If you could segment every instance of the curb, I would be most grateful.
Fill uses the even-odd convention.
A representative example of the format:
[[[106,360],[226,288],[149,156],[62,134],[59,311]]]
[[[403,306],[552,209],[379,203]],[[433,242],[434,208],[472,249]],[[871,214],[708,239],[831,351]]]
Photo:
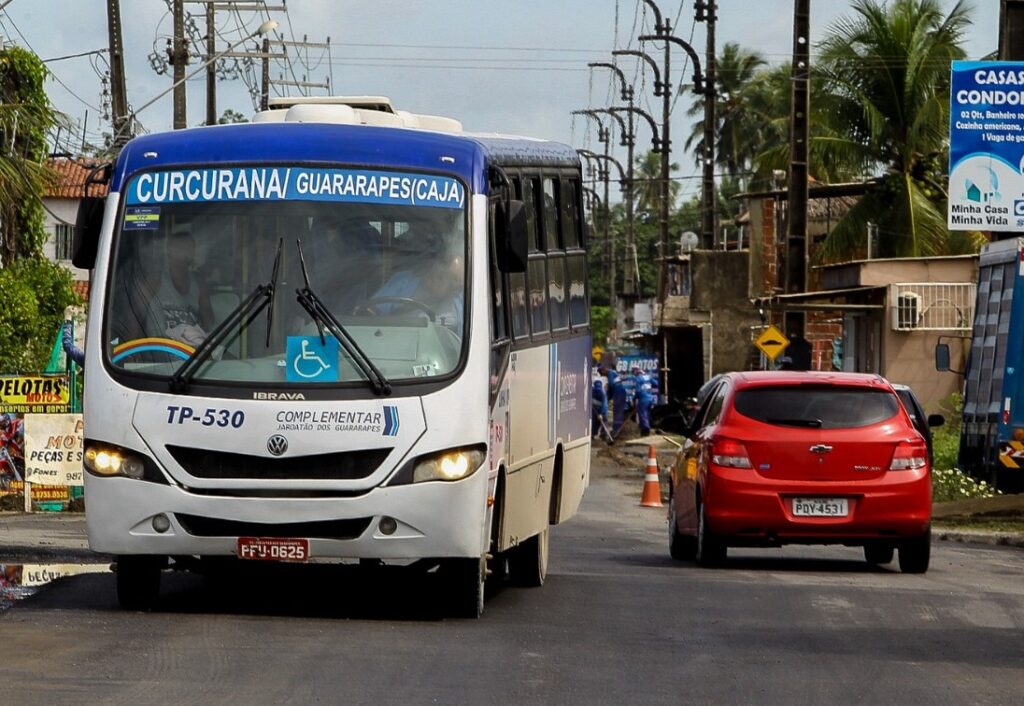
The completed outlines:
[[[980,531],[976,532],[955,530],[936,530],[935,538],[939,540],[964,544],[981,544],[995,546],[1004,546],[1024,548],[1024,533],[986,532]]]
[[[97,553],[87,549],[60,547],[47,548],[43,547],[6,547],[0,546],[0,562],[5,563],[100,563],[113,562],[113,556]]]

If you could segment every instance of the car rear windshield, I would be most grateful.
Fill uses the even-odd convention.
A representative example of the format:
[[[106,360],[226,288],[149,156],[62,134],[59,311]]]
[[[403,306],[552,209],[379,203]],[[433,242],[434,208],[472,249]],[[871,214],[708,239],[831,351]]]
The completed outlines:
[[[899,406],[896,396],[890,392],[882,390],[852,387],[800,385],[796,386],[752,388],[738,391],[733,406],[739,414],[766,423],[783,426],[793,426],[828,429],[865,427],[888,419],[896,414]]]

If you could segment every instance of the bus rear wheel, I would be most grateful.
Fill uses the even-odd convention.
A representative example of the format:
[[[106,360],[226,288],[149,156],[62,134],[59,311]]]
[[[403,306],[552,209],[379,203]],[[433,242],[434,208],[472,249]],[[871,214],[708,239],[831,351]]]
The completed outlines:
[[[118,557],[116,564],[116,585],[118,602],[121,607],[128,610],[149,611],[155,607],[159,597],[162,570],[167,560],[161,557],[132,555]]]
[[[508,555],[508,566],[510,579],[516,585],[524,587],[539,587],[543,585],[547,574],[549,555],[549,529],[545,528],[538,534],[524,541],[510,551]]]
[[[482,615],[484,608],[486,569],[486,560],[482,557],[478,558],[448,560],[442,568],[449,612],[454,617],[477,619]]]

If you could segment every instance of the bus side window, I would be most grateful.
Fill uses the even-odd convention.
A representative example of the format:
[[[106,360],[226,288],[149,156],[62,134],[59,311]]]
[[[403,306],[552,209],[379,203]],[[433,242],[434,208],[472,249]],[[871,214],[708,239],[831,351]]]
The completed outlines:
[[[508,274],[509,288],[509,296],[508,301],[513,336],[517,341],[529,337],[529,326],[528,301],[526,281],[526,273],[521,272]]]
[[[488,224],[489,236],[488,240],[490,253],[489,259],[490,281],[492,308],[491,306],[493,340],[500,341],[508,337],[506,322],[506,299],[505,282],[497,262],[497,252],[495,238],[497,230],[496,225],[497,201],[492,199],[489,205],[489,215]]]
[[[549,253],[547,261],[549,305],[551,326],[551,330],[565,330],[569,325],[567,306],[566,287],[566,256],[561,253]]]
[[[582,247],[582,240],[580,230],[580,221],[578,217],[579,199],[579,182],[574,179],[561,179],[561,234],[563,246],[567,250]]]
[[[545,178],[543,185],[543,217],[545,250],[555,250],[559,248],[559,200],[558,183],[553,178]]]
[[[548,334],[547,281],[545,269],[546,258],[542,256],[530,258],[528,269],[529,291],[531,317],[531,327],[534,338]]]
[[[572,253],[567,256],[567,266],[569,285],[569,304],[571,325],[575,327],[586,326],[589,321],[586,293],[586,261],[584,253]]]
[[[530,251],[543,250],[538,225],[538,215],[540,211],[537,207],[538,199],[540,195],[538,191],[538,180],[533,178],[523,178],[520,195],[525,206],[529,247]]]

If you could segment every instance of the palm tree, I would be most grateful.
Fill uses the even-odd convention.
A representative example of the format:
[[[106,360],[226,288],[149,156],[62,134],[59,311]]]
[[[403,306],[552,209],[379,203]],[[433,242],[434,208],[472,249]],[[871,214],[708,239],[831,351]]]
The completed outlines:
[[[716,123],[715,162],[731,176],[743,175],[750,170],[756,154],[763,142],[764,132],[769,120],[761,111],[764,107],[765,85],[757,79],[766,62],[762,55],[742,49],[738,43],[725,43],[720,56],[716,58]],[[702,96],[692,104],[686,114],[691,117],[701,117],[693,125],[684,149],[693,151],[699,162],[704,152],[704,126],[703,117],[706,99]]]
[[[853,16],[838,20],[820,46],[819,72],[828,90],[815,119],[821,132],[810,140],[811,151],[852,167],[881,174],[874,186],[840,221],[824,242],[823,255],[829,259],[845,257],[864,241],[869,221],[878,224],[882,256],[920,256],[945,253],[951,246],[942,205],[946,197],[942,167],[948,123],[949,62],[965,57],[961,44],[965,30],[971,22],[964,0],[959,1],[944,15],[939,0],[896,0],[886,5],[874,0],[853,0]],[[820,99],[812,93],[812,104]]]
[[[660,211],[662,193],[661,188],[661,153],[650,151],[643,155],[636,157],[634,162],[633,193],[635,207],[639,218],[649,220],[656,219]],[[669,191],[670,201],[669,205],[670,211],[676,201],[681,188],[680,182],[670,181]],[[678,170],[678,163],[669,163],[669,175]]]

